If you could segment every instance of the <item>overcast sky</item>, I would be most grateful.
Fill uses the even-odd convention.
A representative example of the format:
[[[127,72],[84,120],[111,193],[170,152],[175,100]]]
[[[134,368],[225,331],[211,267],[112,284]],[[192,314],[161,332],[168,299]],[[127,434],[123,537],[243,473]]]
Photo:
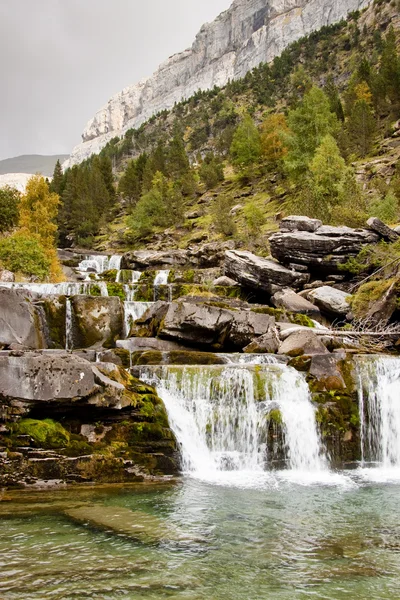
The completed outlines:
[[[0,50],[1,72],[0,115],[0,159],[26,154],[46,154],[69,153],[79,141],[86,122],[101,108],[114,93],[146,76],[152,74],[160,62],[191,45],[196,34],[204,22],[213,20],[218,14],[230,6],[232,0],[0,0]]]

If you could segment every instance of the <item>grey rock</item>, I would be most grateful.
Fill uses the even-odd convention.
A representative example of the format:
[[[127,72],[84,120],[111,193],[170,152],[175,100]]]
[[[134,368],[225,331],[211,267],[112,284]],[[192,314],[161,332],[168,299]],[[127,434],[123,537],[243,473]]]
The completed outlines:
[[[318,228],[322,226],[322,221],[304,216],[289,216],[282,219],[279,226],[281,230],[292,231],[300,231],[315,232]]]
[[[35,300],[35,296],[24,290],[14,290],[0,286],[0,346],[9,346],[13,344],[17,344],[23,347],[33,349],[38,349],[46,347],[42,321],[39,313],[31,300]]]
[[[152,269],[166,269],[174,267],[183,266],[187,265],[188,261],[187,251],[183,250],[170,250],[166,251],[132,251],[124,254],[121,261],[121,269],[141,270]]]
[[[62,402],[74,398],[78,399],[86,397],[96,392],[97,388],[95,381],[91,363],[74,355],[66,354],[43,354],[27,353],[22,356],[0,356],[0,395],[4,397],[15,398],[26,401],[45,402],[57,401]]]
[[[284,233],[280,232],[272,235],[269,239],[270,247],[272,256],[284,265],[295,263],[307,265],[310,271],[319,272],[326,274],[334,274],[339,273],[339,266],[347,262],[349,258],[358,254],[365,245],[376,243],[381,239],[377,234],[369,230],[358,230],[345,227],[338,227],[322,226],[313,233],[302,231]]]
[[[226,276],[221,276],[213,281],[213,286],[231,287],[235,287],[239,284],[234,280]]]
[[[119,297],[105,297],[73,296],[71,300],[73,316],[73,344],[75,348],[101,347],[102,346],[109,348],[115,346],[115,342],[122,337],[124,328],[123,323],[123,307]]]
[[[225,242],[212,242],[196,247],[190,247],[188,251],[189,259],[191,265],[196,268],[212,268],[222,266],[225,258],[225,252],[228,250],[233,250],[235,246],[234,242],[232,240]]]
[[[131,352],[153,350],[164,352],[184,350],[188,349],[184,346],[173,341],[158,339],[160,338],[143,338],[133,337],[126,340],[118,340],[116,344],[116,348],[121,348]]]
[[[348,293],[329,286],[323,286],[308,293],[308,298],[318,306],[323,312],[329,316],[346,316],[350,310],[350,305],[348,301],[349,294]]]
[[[319,308],[301,296],[297,294],[292,290],[288,289],[285,289],[276,293],[271,299],[272,303],[278,308],[283,308],[291,312],[303,314],[308,316],[316,320],[318,320],[321,316]]]
[[[274,354],[278,351],[280,342],[275,328],[271,328],[267,333],[259,337],[253,341],[247,346],[243,350],[243,352],[248,353],[257,353],[264,354],[262,353]]]
[[[8,270],[3,270],[1,271],[0,272],[0,282],[8,283],[12,283],[15,281],[15,277],[14,273]]]
[[[322,353],[324,354],[316,354],[312,356],[309,372],[309,376],[313,378],[313,387],[314,391],[338,391],[346,389],[346,384],[340,371],[337,364],[337,357],[331,354]]]
[[[375,217],[371,217],[367,222],[367,226],[372,230],[377,233],[382,237],[387,240],[391,242],[395,242],[400,239],[400,234],[394,229],[392,229],[379,219]]]
[[[279,348],[278,353],[294,357],[303,355],[326,354],[329,352],[319,338],[310,330],[299,330],[288,336],[282,343]]]
[[[225,265],[224,270],[226,275],[234,279],[244,286],[265,291],[271,295],[274,291],[274,286],[299,288],[308,281],[308,275],[289,270],[275,261],[263,258],[246,251],[228,251],[225,255]]]

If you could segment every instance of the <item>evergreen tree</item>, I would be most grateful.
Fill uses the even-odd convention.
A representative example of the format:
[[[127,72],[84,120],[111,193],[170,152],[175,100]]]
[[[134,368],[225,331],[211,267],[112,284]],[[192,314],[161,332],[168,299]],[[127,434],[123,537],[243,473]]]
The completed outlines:
[[[247,114],[237,128],[234,135],[230,150],[233,163],[236,167],[242,170],[244,169],[253,167],[259,161],[261,154],[261,143],[259,131],[255,125],[253,120],[249,114]]]
[[[393,26],[391,26],[386,38],[382,55],[380,72],[385,93],[391,102],[396,106],[399,104],[400,94],[400,58],[397,51],[396,40],[396,35]]]
[[[328,98],[331,112],[337,115],[338,120],[343,122],[345,118],[343,106],[340,97],[337,87],[334,82],[333,76],[329,75],[325,86],[324,91]]]
[[[111,158],[105,154],[101,154],[99,158],[99,162],[98,164],[101,174],[103,180],[105,185],[108,192],[109,202],[111,206],[115,200],[116,194],[114,182],[114,178]]]
[[[371,108],[372,96],[367,83],[361,83],[355,89],[355,94],[356,100],[352,109],[347,125],[351,145],[354,151],[360,156],[365,157],[371,150],[376,129],[376,124],[374,115]]]
[[[224,180],[224,171],[222,162],[218,158],[213,152],[207,154],[202,163],[199,170],[199,175],[201,180],[205,185],[208,190],[214,187]]]
[[[174,134],[168,149],[168,175],[177,179],[185,175],[189,171],[190,167],[189,160],[186,153],[181,129],[178,123],[176,123],[174,129]]]
[[[54,170],[52,180],[49,187],[50,191],[55,193],[61,196],[64,188],[64,177],[60,161],[57,160]]]

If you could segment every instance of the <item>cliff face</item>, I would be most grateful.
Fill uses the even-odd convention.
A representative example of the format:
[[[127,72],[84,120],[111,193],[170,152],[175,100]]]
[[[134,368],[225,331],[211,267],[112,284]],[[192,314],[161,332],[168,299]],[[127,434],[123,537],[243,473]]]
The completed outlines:
[[[112,98],[88,123],[82,135],[82,143],[75,147],[68,162],[69,166],[79,163],[93,153],[98,153],[111,138],[122,135],[127,129],[138,127],[154,114],[161,110],[173,107],[174,103],[189,97],[199,89],[203,90],[225,85],[229,79],[241,78],[250,70],[262,62],[268,62],[280,54],[288,45],[311,32],[339,21],[352,11],[366,7],[373,0],[234,0],[233,4],[214,21],[202,27],[191,48],[173,56],[163,63],[152,76],[126,88]]]

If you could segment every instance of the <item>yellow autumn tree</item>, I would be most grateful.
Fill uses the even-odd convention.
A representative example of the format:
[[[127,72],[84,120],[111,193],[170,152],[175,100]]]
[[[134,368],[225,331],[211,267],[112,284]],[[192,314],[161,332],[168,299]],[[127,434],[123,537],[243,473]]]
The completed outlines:
[[[284,141],[284,136],[288,134],[289,130],[285,115],[280,113],[270,115],[265,119],[261,126],[261,144],[262,154],[265,160],[269,163],[275,164],[285,157],[288,151]]]
[[[61,281],[63,276],[62,269],[57,256],[56,243],[57,226],[56,221],[60,199],[58,194],[50,192],[49,187],[46,181],[41,175],[38,174],[31,177],[27,184],[25,193],[21,198],[19,209],[20,213],[20,217],[19,221],[22,233],[37,240],[41,245],[50,261],[50,279],[54,282]]]

